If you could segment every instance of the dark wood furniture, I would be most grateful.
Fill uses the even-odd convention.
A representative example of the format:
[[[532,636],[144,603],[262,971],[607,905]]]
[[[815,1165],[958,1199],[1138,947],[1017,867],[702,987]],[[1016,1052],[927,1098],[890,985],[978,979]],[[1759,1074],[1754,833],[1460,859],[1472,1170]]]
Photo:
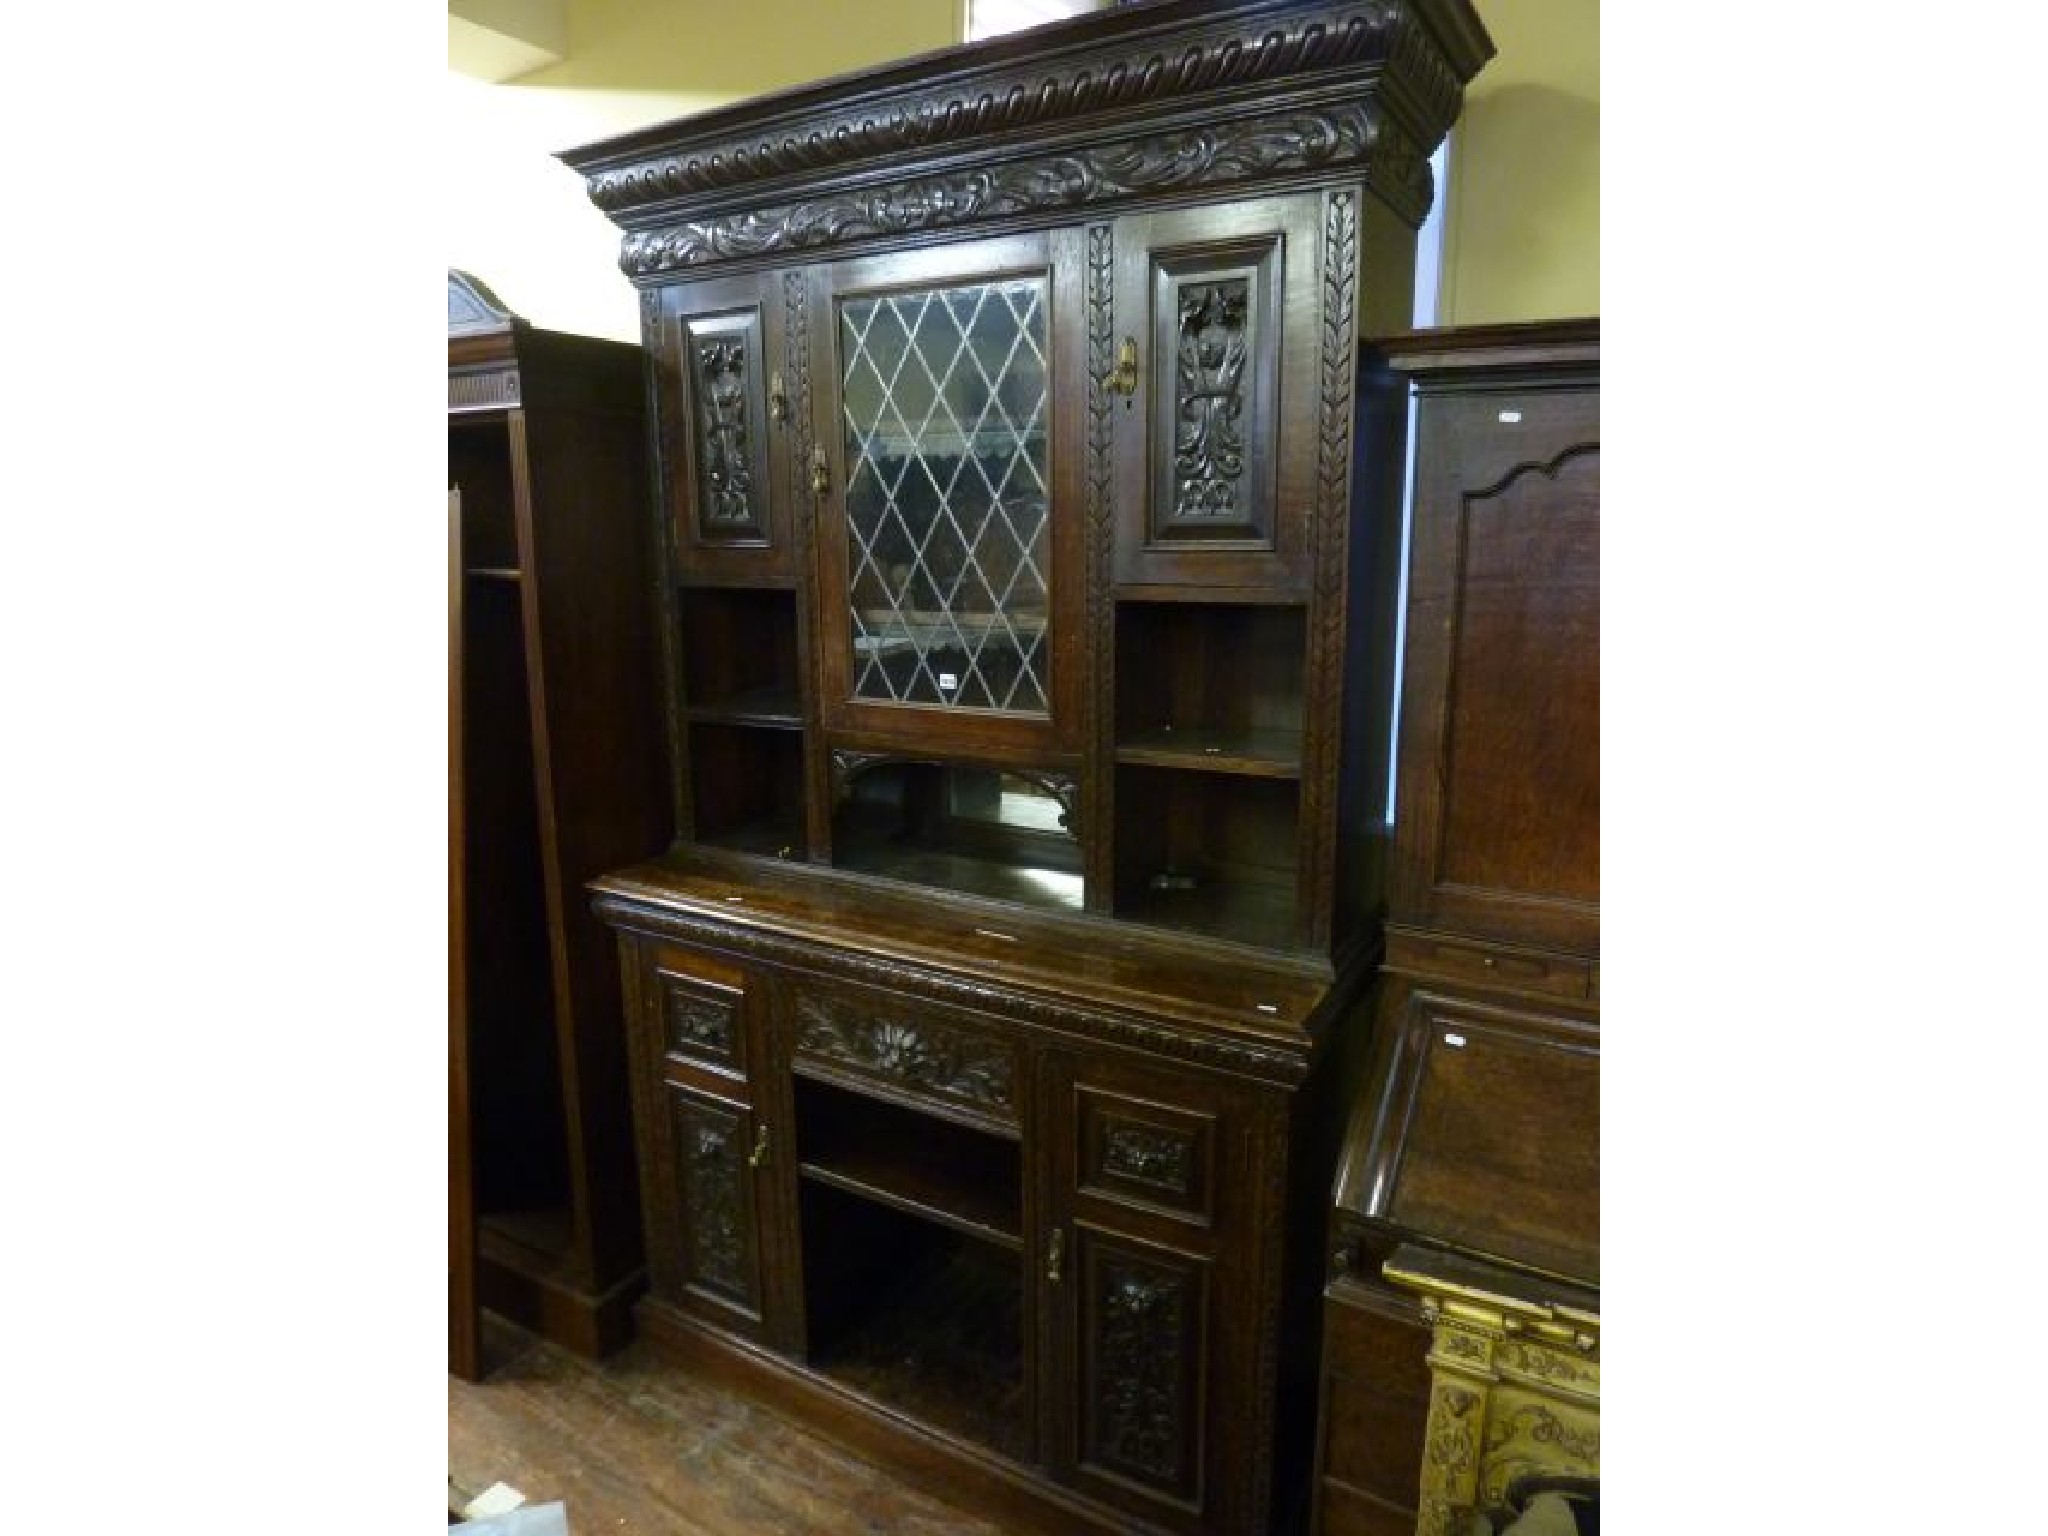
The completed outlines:
[[[1476,1332],[1433,1350],[1420,1296],[1436,1294],[1415,1277],[1444,1267],[1515,1315],[1512,1298],[1563,1302],[1598,1321],[1598,456],[1598,324],[1593,320],[1412,333],[1381,344],[1393,365],[1415,381],[1417,442],[1387,955],[1373,1060],[1360,1089],[1335,1184],[1319,1448],[1318,1529],[1328,1535],[1461,1529],[1466,1507],[1440,1498],[1417,1509],[1420,1488],[1443,1489],[1462,1438],[1423,1430],[1433,1399],[1467,1390],[1440,1369]],[[1400,1286],[1381,1267],[1405,1244]]]
[[[641,1325],[676,1357],[752,1389],[1006,1522],[1051,1531],[1256,1532],[1292,1526],[1306,1509],[1322,1217],[1379,943],[1402,408],[1397,382],[1356,340],[1406,314],[1431,150],[1491,47],[1464,0],[1361,4],[1213,0],[1132,6],[655,127],[564,155],[621,228],[655,374],[668,735],[679,840],[670,853],[595,882],[623,962],[652,1284]]]
[[[452,484],[451,697],[451,1047],[451,1086],[467,1093],[451,1110],[451,1213],[469,1207],[476,1223],[475,1290],[482,1303],[592,1356],[625,1340],[644,1273],[617,973],[608,933],[589,911],[582,886],[597,873],[664,847],[671,834],[656,709],[643,365],[638,347],[540,330],[511,314],[473,277],[449,274],[449,473]]]

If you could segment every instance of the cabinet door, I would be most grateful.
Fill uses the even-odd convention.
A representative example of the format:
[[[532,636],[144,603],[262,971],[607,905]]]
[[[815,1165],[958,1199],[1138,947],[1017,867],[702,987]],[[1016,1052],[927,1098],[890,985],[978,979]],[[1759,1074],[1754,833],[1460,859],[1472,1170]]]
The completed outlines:
[[[1249,1143],[1242,1115],[1213,1087],[1145,1069],[1055,1055],[1046,1061],[1045,1130],[1048,1223],[1041,1239],[1048,1348],[1043,1428],[1054,1473],[1091,1495],[1163,1526],[1192,1530],[1249,1528],[1264,1480],[1255,1470],[1270,1453],[1270,1408],[1255,1391],[1257,1326],[1265,1308],[1260,1255],[1254,1217]]]
[[[780,1347],[794,1347],[793,1287],[787,1281],[794,1218],[785,1175],[787,1110],[782,1097],[762,1090],[770,1076],[770,982],[722,959],[663,944],[644,944],[636,951],[639,1000],[634,1058],[636,1102],[641,1118],[642,1179],[652,1288],[659,1299],[726,1328]]]
[[[1055,231],[964,243],[837,264],[818,273],[811,335],[818,528],[820,682],[824,720],[834,730],[905,744],[942,743],[951,751],[1069,750],[1077,744],[1082,583],[1079,430],[1086,401],[1079,231]]]
[[[1333,411],[1349,424],[1353,378],[1320,379],[1324,255],[1319,195],[1304,195],[1125,217],[1115,224],[1114,328],[1121,358],[1135,364],[1115,381],[1123,401],[1112,411],[1117,463],[1117,579],[1120,585],[1305,590],[1310,575],[1308,516],[1315,499],[1319,419]]]
[[[659,386],[665,504],[678,571],[689,582],[788,585],[794,568],[789,511],[789,388],[786,379],[780,293],[771,276],[751,275],[696,283],[666,290],[662,297]]]

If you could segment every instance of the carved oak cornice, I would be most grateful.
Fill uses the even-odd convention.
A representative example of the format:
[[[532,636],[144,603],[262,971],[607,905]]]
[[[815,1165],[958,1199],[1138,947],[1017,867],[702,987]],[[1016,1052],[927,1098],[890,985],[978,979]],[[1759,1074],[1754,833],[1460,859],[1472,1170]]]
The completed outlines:
[[[639,280],[720,263],[982,223],[1022,221],[1182,188],[1210,189],[1255,176],[1348,169],[1413,222],[1427,211],[1431,189],[1427,153],[1458,114],[1464,84],[1491,53],[1491,44],[1460,0],[1353,0],[1350,4],[1214,0],[1206,4],[1122,10],[770,97],[567,152],[560,158],[586,176],[591,200],[628,233],[620,266]]]
[[[1066,209],[1085,209],[1149,193],[1192,187],[1207,191],[1288,171],[1360,169],[1407,185],[1412,179],[1405,164],[1390,173],[1385,166],[1404,152],[1385,128],[1383,109],[1370,102],[1356,102],[1325,112],[1298,112],[1262,117],[860,189],[846,190],[778,206],[628,233],[619,265],[629,276],[645,278],[734,258],[797,253],[870,237],[908,234]]]

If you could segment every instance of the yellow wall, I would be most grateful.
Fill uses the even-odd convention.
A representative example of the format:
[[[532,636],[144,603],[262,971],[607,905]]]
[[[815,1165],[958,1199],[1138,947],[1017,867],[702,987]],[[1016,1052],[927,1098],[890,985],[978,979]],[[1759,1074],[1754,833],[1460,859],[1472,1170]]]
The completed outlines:
[[[617,268],[620,232],[586,200],[582,179],[552,158],[557,151],[752,95],[950,45],[960,37],[960,0],[567,0],[567,58],[509,83],[488,85],[449,72],[448,81],[447,264],[474,273],[517,313],[543,327],[638,341],[638,308],[632,288]]]
[[[529,321],[549,328],[638,340],[637,304],[618,267],[619,231],[586,200],[580,178],[553,158],[555,151],[750,95],[949,45],[961,35],[959,0],[566,0],[567,56],[563,62],[497,86],[448,75],[446,238],[449,264],[475,273]],[[1499,51],[1473,84],[1453,141],[1440,319],[1449,324],[1598,313],[1598,0],[1475,0]]]
[[[1599,314],[1599,17],[1598,0],[1474,0],[1498,51],[1467,91],[1465,109],[1453,133],[1440,322],[1469,324]]]

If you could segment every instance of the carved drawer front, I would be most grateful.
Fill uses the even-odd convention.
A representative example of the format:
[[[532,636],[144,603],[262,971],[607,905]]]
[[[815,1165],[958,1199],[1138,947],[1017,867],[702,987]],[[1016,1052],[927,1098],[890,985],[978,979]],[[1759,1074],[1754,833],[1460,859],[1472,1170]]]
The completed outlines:
[[[801,991],[796,996],[794,1055],[798,1070],[820,1076],[856,1078],[892,1089],[891,1096],[913,1099],[969,1123],[1016,1125],[1017,1068],[1014,1044],[904,1006],[887,997],[845,997]]]
[[[741,1078],[745,1077],[745,1041],[742,1027],[744,993],[738,988],[657,967],[664,1050],[668,1058],[702,1065]]]
[[[676,1230],[669,1235],[672,1246],[657,1259],[657,1278],[668,1278],[670,1288],[708,1299],[753,1321],[760,1319],[760,1260],[751,1157],[757,1154],[754,1116],[742,1107],[670,1087],[668,1091],[673,1159]]]
[[[1211,1271],[1205,1262],[1079,1226],[1080,1406],[1078,1461],[1081,1472],[1103,1475],[1192,1510],[1203,1501],[1207,1376],[1206,1339]]]
[[[1104,1092],[1084,1085],[1077,1087],[1079,1154],[1077,1165],[1078,1193],[1182,1216],[1206,1228],[1211,1223],[1214,1180],[1215,1121],[1212,1116]]]

